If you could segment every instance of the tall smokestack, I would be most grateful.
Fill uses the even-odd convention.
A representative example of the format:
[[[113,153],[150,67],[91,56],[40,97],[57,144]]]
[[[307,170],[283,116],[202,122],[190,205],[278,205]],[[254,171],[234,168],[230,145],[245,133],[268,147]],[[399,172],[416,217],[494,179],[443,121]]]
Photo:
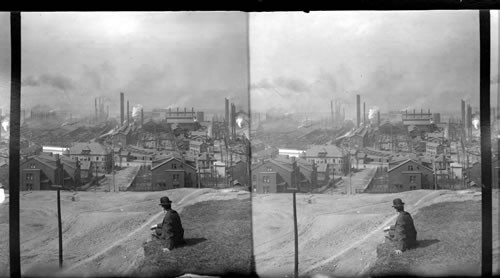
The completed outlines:
[[[356,95],[356,99],[357,111],[356,109],[357,113],[357,126],[359,129],[360,125],[360,95],[358,95],[360,94]]]
[[[331,113],[331,123],[333,126],[334,122],[334,116],[333,105],[333,101],[332,99],[330,103]]]
[[[236,120],[236,116],[235,107],[234,103],[231,103],[231,125],[232,135],[234,138],[236,131],[236,124],[235,126]]]
[[[377,111],[377,127],[381,126],[380,125],[380,111]]]
[[[127,99],[127,124],[130,124],[130,115],[129,106],[129,102]]]
[[[467,109],[466,124],[466,129],[468,140],[471,140],[472,130],[472,109],[470,105],[467,105]]]
[[[124,94],[122,91],[120,94],[120,118],[121,122],[120,120],[120,125],[123,125],[124,119]]]
[[[465,101],[463,100],[461,100],[461,123],[463,128],[465,128],[465,120],[466,122],[465,113],[466,115],[465,108]]]
[[[141,108],[141,127],[144,123],[144,117],[143,108]]]
[[[97,121],[98,115],[98,109],[97,98],[95,98],[95,117]]]
[[[363,102],[363,103],[363,125],[366,125],[366,112],[365,107],[366,109],[365,102]]]
[[[228,137],[229,133],[229,126],[230,122],[229,115],[229,101],[226,97],[225,100],[225,114],[226,130],[226,134]]]

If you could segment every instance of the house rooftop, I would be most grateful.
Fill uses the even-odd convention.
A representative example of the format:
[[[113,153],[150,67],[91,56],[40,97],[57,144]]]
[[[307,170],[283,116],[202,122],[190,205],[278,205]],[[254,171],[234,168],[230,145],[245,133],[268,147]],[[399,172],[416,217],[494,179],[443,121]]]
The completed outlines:
[[[306,156],[313,157],[319,156],[320,153],[324,153],[327,155],[325,156],[334,157],[342,157],[346,155],[345,151],[341,148],[335,145],[314,145],[305,151],[306,155]]]
[[[83,153],[83,151],[90,151],[90,154],[95,155],[105,155],[110,153],[110,149],[103,145],[99,143],[93,142],[89,143],[77,143],[71,147],[70,146],[69,154],[72,155],[78,155]]]

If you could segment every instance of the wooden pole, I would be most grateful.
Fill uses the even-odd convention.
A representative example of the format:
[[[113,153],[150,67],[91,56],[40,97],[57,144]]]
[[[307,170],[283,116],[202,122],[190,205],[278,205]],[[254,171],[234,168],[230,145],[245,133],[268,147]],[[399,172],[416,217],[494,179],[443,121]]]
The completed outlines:
[[[58,224],[59,244],[59,267],[62,268],[63,264],[63,254],[62,235],[62,227],[61,214],[60,195],[60,190],[58,187],[57,192],[57,202],[58,220]],[[64,181],[64,176],[63,179]]]
[[[294,245],[295,249],[294,250],[295,254],[294,271],[294,277],[297,278],[298,278],[298,234],[297,221],[296,202],[296,193],[294,190],[293,195],[293,210],[294,230]]]
[[[9,163],[9,189],[10,193],[9,210],[9,243],[10,277],[21,277],[20,237],[20,211],[19,207],[20,203],[19,199],[20,187],[20,158],[19,154],[20,148],[20,117],[19,113],[21,106],[21,16],[20,12],[12,12],[10,16],[11,71],[11,81],[10,108],[11,114],[10,118]]]
[[[480,132],[481,136],[480,140],[481,144],[481,193],[482,198],[481,202],[482,220],[482,237],[481,235],[482,247],[481,272],[482,276],[491,276],[493,268],[492,243],[492,175],[491,160],[492,162],[490,119],[490,108],[491,104],[490,99],[490,67],[491,59],[490,51],[491,47],[490,43],[491,38],[490,31],[490,10],[481,10],[479,13],[480,52],[480,125],[481,123]]]

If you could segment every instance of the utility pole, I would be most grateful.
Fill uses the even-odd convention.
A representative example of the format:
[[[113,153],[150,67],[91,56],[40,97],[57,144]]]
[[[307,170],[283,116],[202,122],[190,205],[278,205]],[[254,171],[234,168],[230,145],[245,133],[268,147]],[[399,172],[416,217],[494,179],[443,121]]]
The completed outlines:
[[[437,190],[437,175],[436,170],[435,159],[433,159],[433,163],[434,179],[434,190]]]
[[[112,154],[111,158],[112,170],[112,180],[114,189],[115,191],[115,177],[114,160],[114,142],[112,139]]]
[[[293,211],[294,231],[294,251],[295,255],[294,268],[294,277],[297,278],[298,278],[298,235],[297,220],[296,201],[296,192],[294,189],[293,194]]]
[[[62,235],[62,228],[61,213],[60,194],[60,188],[58,188],[57,191],[57,202],[58,220],[58,224],[59,244],[59,267],[62,268],[63,264],[63,254]]]
[[[198,159],[199,158],[195,157],[196,168],[197,174],[197,182],[198,188],[201,188],[200,179],[200,172],[198,163]]]

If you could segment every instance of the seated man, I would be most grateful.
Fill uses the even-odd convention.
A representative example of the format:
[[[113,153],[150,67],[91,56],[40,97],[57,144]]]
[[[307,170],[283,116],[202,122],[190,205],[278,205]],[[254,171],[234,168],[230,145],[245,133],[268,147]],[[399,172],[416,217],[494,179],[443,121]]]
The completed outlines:
[[[179,214],[174,210],[171,207],[172,202],[170,201],[168,197],[161,197],[159,205],[163,207],[164,211],[166,212],[162,223],[155,225],[150,229],[154,230],[152,235],[157,238],[164,241],[164,247],[163,251],[169,251],[185,243],[184,238],[184,231]]]
[[[401,199],[393,199],[393,206],[396,210],[398,212],[398,216],[395,224],[383,230],[388,232],[387,238],[396,244],[396,254],[400,254],[408,249],[416,247],[417,242],[416,240],[417,232],[414,225],[413,220],[409,212],[404,211],[404,204]]]

